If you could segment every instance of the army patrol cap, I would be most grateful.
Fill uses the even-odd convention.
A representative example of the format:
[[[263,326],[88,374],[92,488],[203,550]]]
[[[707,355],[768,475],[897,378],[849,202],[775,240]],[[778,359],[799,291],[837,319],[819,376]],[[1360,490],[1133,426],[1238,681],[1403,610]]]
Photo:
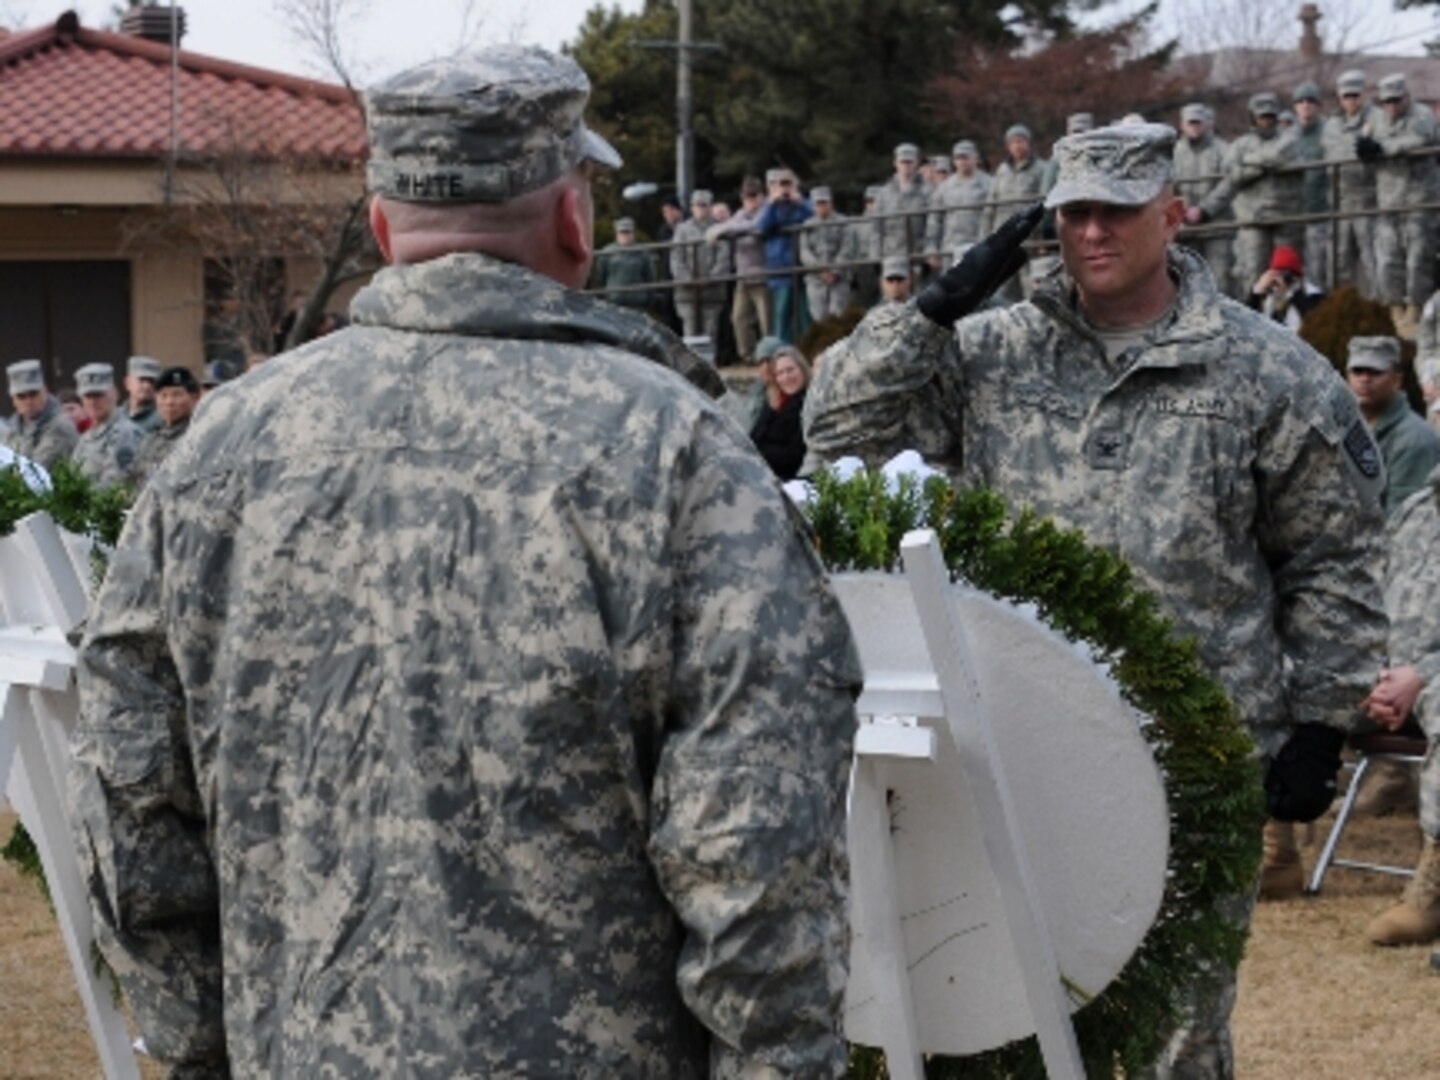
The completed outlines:
[[[161,364],[156,360],[150,357],[137,355],[129,358],[127,364],[127,376],[148,379],[152,381],[157,380],[162,370]]]
[[[387,80],[367,94],[370,153],[366,176],[371,191],[401,201],[431,203],[502,203],[552,183],[586,159],[614,169],[622,163],[614,147],[586,126],[582,116],[591,91],[588,78],[573,60],[534,46],[503,45],[422,64]]]
[[[1200,122],[1208,122],[1209,116],[1208,108],[1202,103],[1191,103],[1184,106],[1181,111],[1181,123]]]
[[[978,156],[978,149],[975,143],[970,140],[960,140],[953,145],[952,150],[952,157],[968,156],[973,158]]]
[[[1358,69],[1351,69],[1341,73],[1337,78],[1336,85],[1337,93],[1341,95],[1354,94],[1363,94],[1367,81],[1365,71]]]
[[[636,228],[634,219],[627,217],[623,217],[616,220],[614,224],[614,230],[617,234],[624,233],[634,233]]]
[[[1317,84],[1312,81],[1306,81],[1297,87],[1292,94],[1292,103],[1303,101],[1310,101],[1318,104],[1321,100],[1321,92]]]
[[[831,189],[827,186],[817,186],[811,189],[811,198],[813,202],[824,202],[829,203],[833,202]]]
[[[921,158],[920,152],[918,146],[912,143],[903,143],[896,146],[894,152],[894,161],[902,161],[919,162]]]
[[[930,158],[930,162],[933,168],[938,172],[949,174],[953,173],[953,165],[949,157],[942,155],[938,155]]]
[[[110,364],[98,362],[85,365],[76,371],[76,391],[82,396],[103,394],[115,389],[114,367]]]
[[[884,279],[907,279],[911,277],[910,263],[906,256],[890,256],[885,258],[882,263],[882,275]]]
[[[14,362],[7,367],[8,391],[12,396],[45,390],[41,361],[37,359],[28,359]]]
[[[1406,97],[1408,93],[1408,88],[1405,74],[1397,73],[1382,78],[1378,85],[1378,97],[1381,102],[1400,100]]]
[[[1032,140],[1032,134],[1029,128],[1023,124],[1014,124],[1007,129],[1004,136],[1006,141],[1016,137],[1022,137],[1028,140]]]
[[[1400,341],[1396,338],[1385,336],[1352,337],[1348,346],[1347,371],[1365,370],[1384,373],[1398,368],[1401,363]]]
[[[1060,139],[1055,145],[1055,159],[1058,163],[1058,180],[1045,201],[1046,209],[1083,201],[1132,206],[1145,204],[1158,196],[1173,174],[1172,154],[1177,132],[1168,125],[1146,123],[1106,127]]]
[[[1088,111],[1069,115],[1066,122],[1066,134],[1077,134],[1092,130],[1096,127],[1094,115]]]
[[[1278,116],[1281,110],[1277,94],[1269,92],[1260,92],[1251,96],[1248,103],[1248,109],[1251,114],[1257,116]]]
[[[692,206],[709,206],[713,205],[714,199],[713,193],[707,189],[697,189],[691,194],[690,202]]]

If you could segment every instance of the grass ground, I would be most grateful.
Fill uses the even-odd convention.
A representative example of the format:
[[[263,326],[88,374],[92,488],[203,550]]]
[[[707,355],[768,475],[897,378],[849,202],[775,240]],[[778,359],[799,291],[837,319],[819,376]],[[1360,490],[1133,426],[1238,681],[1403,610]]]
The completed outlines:
[[[1364,944],[1363,929],[1370,918],[1394,900],[1403,885],[1398,879],[1350,871],[1332,872],[1321,897],[1259,906],[1240,980],[1240,999],[1234,1023],[1240,1080],[1417,1080],[1440,1076],[1440,1022],[1436,1021],[1440,976],[1428,970],[1429,948],[1379,950]],[[0,864],[0,1078],[57,1080],[100,1076],[61,940],[48,907],[32,883],[21,880],[7,864]],[[1350,855],[1412,865],[1420,844],[1414,817],[1358,822],[1345,846]],[[0,837],[8,837],[14,816],[0,812]],[[1322,821],[1307,852],[1312,857],[1329,819]],[[146,1078],[159,1078],[163,1071],[149,1065]]]

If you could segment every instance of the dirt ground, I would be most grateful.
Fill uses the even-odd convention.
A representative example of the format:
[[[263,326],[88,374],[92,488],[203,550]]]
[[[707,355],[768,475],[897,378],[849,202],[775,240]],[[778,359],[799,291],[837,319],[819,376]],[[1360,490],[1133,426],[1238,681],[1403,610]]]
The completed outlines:
[[[1410,1080],[1440,1076],[1440,1027],[1435,1006],[1440,997],[1440,975],[1428,970],[1429,947],[1379,950],[1364,944],[1363,929],[1370,917],[1390,904],[1404,886],[1401,879],[1341,869],[1328,877],[1321,897],[1259,906],[1240,980],[1240,997],[1234,1024],[1240,1080]],[[39,891],[0,863],[0,1079],[97,1078],[100,1074],[58,930]],[[1420,845],[1414,816],[1357,822],[1341,849],[1352,857],[1412,865]],[[1319,822],[1307,851],[1309,865],[1330,821]],[[8,837],[14,816],[0,811],[0,839]],[[149,1065],[144,1076],[159,1079],[164,1071]]]

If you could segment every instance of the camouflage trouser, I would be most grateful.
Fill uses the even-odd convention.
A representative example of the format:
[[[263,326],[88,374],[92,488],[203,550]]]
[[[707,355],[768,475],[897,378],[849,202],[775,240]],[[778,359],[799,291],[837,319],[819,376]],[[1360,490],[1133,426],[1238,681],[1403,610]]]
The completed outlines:
[[[1185,1010],[1185,1017],[1156,1062],[1142,1075],[1148,1080],[1233,1080],[1235,1073],[1234,1052],[1229,1023],[1236,1001],[1237,971],[1232,968],[1210,970],[1211,979],[1192,993]],[[1237,924],[1249,925],[1258,891],[1228,897],[1218,905],[1226,918]]]
[[[1373,298],[1379,294],[1379,284],[1374,255],[1374,217],[1357,217],[1339,220],[1339,247],[1335,253],[1336,263],[1336,278],[1338,285],[1352,284],[1366,297]]]
[[[1281,245],[1297,246],[1297,236],[1293,230],[1288,230],[1275,226],[1251,226],[1243,226],[1236,232],[1233,252],[1234,258],[1232,284],[1232,295],[1246,296],[1262,272],[1268,269],[1274,248]]]
[[[1304,245],[1302,256],[1306,278],[1329,290],[1330,285],[1331,226],[1329,222],[1307,223],[1304,232]]]
[[[1432,719],[1422,717],[1422,726],[1429,737],[1429,747],[1420,771],[1420,826],[1425,835],[1440,842],[1440,715]]]
[[[833,284],[828,285],[816,278],[807,278],[806,283],[807,300],[811,320],[816,321],[839,314],[848,308],[852,302],[852,291],[850,283],[847,279],[842,279]]]
[[[1430,296],[1434,288],[1435,218],[1429,211],[1403,214],[1383,214],[1375,219],[1375,259],[1380,278],[1382,302],[1393,305],[1406,304],[1422,305]]]
[[[718,294],[712,289],[699,289],[682,287],[675,290],[675,306],[681,320],[684,337],[706,336],[713,339],[717,333],[718,320],[724,304],[723,292]]]
[[[1227,233],[1215,235],[1196,241],[1195,249],[1204,258],[1216,282],[1218,291],[1223,295],[1233,295],[1231,278],[1233,261],[1232,252],[1233,237]]]

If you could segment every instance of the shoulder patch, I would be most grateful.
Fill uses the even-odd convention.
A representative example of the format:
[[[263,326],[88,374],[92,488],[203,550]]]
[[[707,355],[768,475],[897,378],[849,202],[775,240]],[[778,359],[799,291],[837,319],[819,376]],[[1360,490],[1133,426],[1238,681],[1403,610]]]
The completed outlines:
[[[1377,479],[1381,476],[1382,467],[1378,449],[1363,421],[1357,419],[1351,425],[1344,436],[1343,443],[1345,450],[1360,473],[1368,479]]]

